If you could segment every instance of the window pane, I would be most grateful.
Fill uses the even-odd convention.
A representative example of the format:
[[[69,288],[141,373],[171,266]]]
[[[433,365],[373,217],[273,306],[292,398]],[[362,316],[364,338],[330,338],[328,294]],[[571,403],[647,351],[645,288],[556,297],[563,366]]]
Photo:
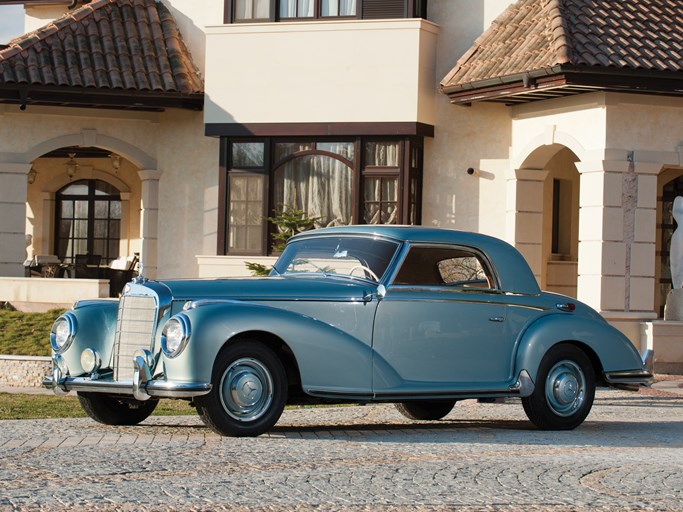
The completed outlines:
[[[260,142],[253,143],[232,143],[232,151],[233,167],[263,167],[264,161],[264,143]]]
[[[61,213],[63,218],[71,218],[73,217],[74,207],[73,201],[65,200],[61,203]]]
[[[65,188],[61,191],[61,194],[66,195],[88,195],[88,182],[84,180],[81,180],[70,185]]]
[[[110,218],[115,219],[120,219],[121,217],[121,202],[119,201],[111,201],[110,204]]]
[[[318,150],[325,151],[337,154],[348,160],[353,161],[354,157],[354,143],[332,142],[330,143],[317,143],[316,146]]]
[[[95,201],[95,207],[94,209],[95,219],[104,219],[108,218],[109,210],[109,201]]]
[[[274,208],[281,212],[285,208],[304,211],[308,217],[319,219],[314,223],[318,227],[350,224],[352,220],[352,188],[353,174],[352,169],[337,159],[323,155],[307,155],[288,162],[277,169],[274,174]]]
[[[88,200],[83,201],[79,200],[74,202],[75,209],[75,213],[74,217],[82,219],[88,217]]]
[[[87,220],[78,220],[74,222],[74,236],[78,238],[87,238],[88,235],[87,228],[88,223]]]
[[[398,222],[398,178],[392,177],[382,177],[380,178],[366,178],[364,181],[364,222],[368,224],[394,224]]]
[[[356,16],[356,0],[322,0],[322,16]]]
[[[304,142],[306,143],[279,143],[275,144],[275,161],[276,163],[289,156],[301,151],[310,151],[314,149],[314,143]]]
[[[71,234],[72,221],[64,219],[60,221],[59,226],[59,238],[68,238]]]
[[[280,9],[280,18],[294,18],[313,17],[315,13],[314,10],[315,0],[281,0]]]
[[[108,228],[108,221],[104,220],[96,220],[94,223],[94,238],[106,238],[108,233],[107,234]],[[101,252],[97,254],[102,254]]]
[[[235,0],[235,19],[238,20],[263,19],[270,19],[270,0]]]
[[[397,167],[399,164],[399,150],[400,146],[398,142],[369,142],[365,144],[365,164],[368,166],[391,167]]]
[[[117,240],[117,242],[120,238],[120,221],[118,220],[110,220],[109,223],[109,232],[108,236],[110,239]]]
[[[263,228],[263,211],[264,207],[263,198],[263,190],[265,182],[265,176],[252,174],[248,175],[231,175],[229,179],[230,193],[228,239],[228,250],[233,250],[254,253],[261,253],[263,246],[262,238]]]

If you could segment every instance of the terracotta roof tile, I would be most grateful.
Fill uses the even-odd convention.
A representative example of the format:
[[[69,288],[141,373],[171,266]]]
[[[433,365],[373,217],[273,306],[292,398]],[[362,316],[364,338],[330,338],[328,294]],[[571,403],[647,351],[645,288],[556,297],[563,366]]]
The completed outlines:
[[[683,0],[518,0],[502,13],[492,24],[490,28],[475,41],[473,47],[460,59],[455,67],[442,81],[442,88],[451,88],[522,73],[551,68],[557,65],[594,66],[610,68],[667,72],[683,72]]]
[[[29,86],[52,86],[107,90],[130,91],[136,93],[152,92],[156,94],[203,95],[203,83],[168,8],[154,0],[94,0],[35,31],[15,39],[0,51],[0,85],[25,84]]]

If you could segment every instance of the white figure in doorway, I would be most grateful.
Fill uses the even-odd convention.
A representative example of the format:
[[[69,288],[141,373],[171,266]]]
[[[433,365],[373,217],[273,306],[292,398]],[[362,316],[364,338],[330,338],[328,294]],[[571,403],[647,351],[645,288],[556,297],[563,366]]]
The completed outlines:
[[[677,227],[672,236],[670,248],[670,263],[673,288],[678,289],[683,288],[683,196],[678,196],[674,199],[672,213],[673,217],[677,224]]]

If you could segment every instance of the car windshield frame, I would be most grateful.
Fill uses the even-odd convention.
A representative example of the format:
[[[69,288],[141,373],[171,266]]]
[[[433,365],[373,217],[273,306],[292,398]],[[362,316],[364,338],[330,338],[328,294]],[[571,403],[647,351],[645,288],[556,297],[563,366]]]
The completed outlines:
[[[293,277],[310,276],[358,279],[380,284],[389,271],[402,246],[401,242],[383,237],[335,234],[331,235],[298,238],[289,242],[281,255],[273,266],[272,276]]]

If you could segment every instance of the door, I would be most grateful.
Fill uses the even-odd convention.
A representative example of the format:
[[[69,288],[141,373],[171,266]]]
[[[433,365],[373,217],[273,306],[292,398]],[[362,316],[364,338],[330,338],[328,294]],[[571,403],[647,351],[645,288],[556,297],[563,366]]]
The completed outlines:
[[[484,390],[499,387],[511,378],[514,337],[506,334],[506,297],[497,290],[495,274],[483,255],[473,250],[457,247],[431,246],[413,246],[398,273],[378,307],[373,338],[373,390],[378,395],[403,395],[464,390]]]

